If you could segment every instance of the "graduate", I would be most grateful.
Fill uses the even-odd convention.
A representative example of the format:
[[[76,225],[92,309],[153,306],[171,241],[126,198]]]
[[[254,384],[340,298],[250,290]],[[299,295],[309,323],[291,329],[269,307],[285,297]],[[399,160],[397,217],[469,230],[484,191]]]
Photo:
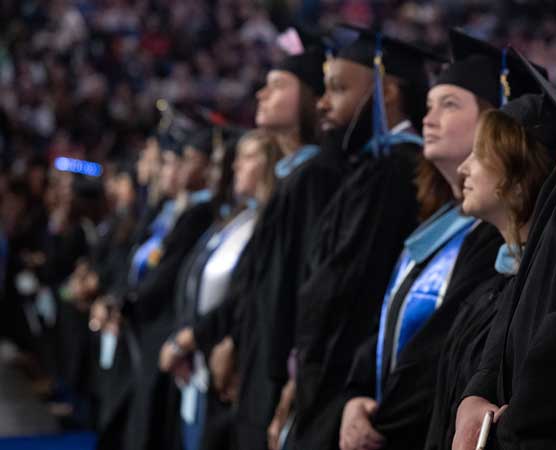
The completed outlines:
[[[301,288],[298,300],[297,327],[295,338],[297,353],[295,420],[292,443],[295,448],[335,448],[343,401],[340,394],[351,364],[354,350],[367,335],[377,317],[384,291],[405,237],[416,227],[418,208],[414,180],[422,141],[417,132],[424,113],[425,95],[429,84],[424,62],[435,57],[415,47],[385,36],[378,39],[374,33],[355,27],[339,27],[355,34],[355,39],[339,50],[338,55],[328,61],[325,76],[326,90],[318,105],[322,118],[321,125],[330,145],[343,152],[347,142],[353,162],[351,173],[328,206],[315,232],[310,253],[307,257],[308,278]],[[385,119],[384,130],[373,126],[373,120]],[[381,52],[382,62],[376,62],[377,49]],[[390,140],[389,146],[382,141]]]
[[[425,448],[429,450],[451,449],[454,434],[456,409],[467,384],[477,369],[491,325],[501,302],[506,302],[519,266],[529,229],[536,198],[553,165],[544,149],[540,150],[523,139],[525,135],[519,127],[511,124],[503,113],[508,108],[513,108],[511,103],[502,107],[502,112],[489,111],[482,117],[476,134],[473,152],[457,171],[463,176],[463,196],[462,209],[465,214],[479,218],[496,226],[505,242],[500,248],[494,267],[499,275],[477,287],[468,298],[463,301],[445,342],[439,365],[433,413]],[[510,52],[507,56],[508,69],[512,74],[512,86],[521,93],[526,89],[531,92],[540,91],[535,81],[527,72],[514,54]],[[492,52],[500,53],[493,47]]]
[[[118,362],[119,353],[117,348],[113,360],[106,368],[116,378],[123,377],[123,382],[111,382],[106,396],[111,399],[106,411],[102,426],[104,431],[99,440],[98,448],[127,448],[140,449],[147,445],[152,401],[156,395],[156,387],[159,380],[157,363],[159,350],[173,324],[174,315],[173,290],[180,263],[213,221],[210,192],[206,190],[212,146],[212,130],[202,129],[186,141],[180,141],[174,148],[175,159],[167,162],[174,169],[168,175],[168,182],[176,186],[176,194],[173,202],[161,210],[163,221],[155,220],[150,237],[134,252],[131,261],[125,302],[121,307],[125,328],[118,336],[126,336],[127,352]],[[159,233],[161,226],[166,230],[162,238]],[[143,253],[147,257],[138,257]],[[163,156],[170,156],[166,151]]]
[[[512,449],[543,449],[554,448],[556,444],[554,401],[556,397],[550,383],[554,378],[554,356],[556,340],[554,334],[554,286],[553,281],[555,178],[553,170],[537,200],[532,220],[524,223],[525,230],[529,225],[529,232],[519,240],[518,245],[526,244],[512,289],[499,304],[499,309],[493,322],[479,367],[466,389],[457,411],[456,430],[452,448],[458,450],[475,448],[483,417],[487,411],[495,412],[494,421],[497,425],[491,431],[489,448]],[[524,58],[520,59],[535,78],[543,91],[542,95],[527,95],[505,105],[498,114],[486,120],[482,128],[486,141],[493,131],[505,131],[498,140],[507,139],[508,144],[516,146],[532,160],[538,159],[537,171],[527,173],[528,180],[542,169],[545,173],[554,166],[556,143],[554,124],[556,117],[556,89]]]
[[[278,186],[258,222],[249,246],[247,260],[238,263],[242,275],[231,285],[229,299],[223,303],[222,309],[232,310],[234,316],[232,333],[240,381],[235,427],[238,447],[243,450],[267,448],[266,430],[273,416],[283,382],[274,380],[269,362],[286,368],[288,354],[272,354],[272,343],[281,338],[279,329],[274,326],[276,311],[282,301],[296,295],[303,270],[303,256],[306,252],[317,220],[344,177],[347,163],[345,155],[316,146],[316,101],[323,91],[323,51],[316,48],[308,48],[302,53],[288,56],[268,73],[266,85],[257,94],[258,103],[256,117],[257,126],[275,133],[285,156],[276,166]],[[196,325],[193,332],[189,329],[179,332],[175,340],[186,354],[198,347],[211,348],[219,335],[215,331],[214,322],[209,318]]]
[[[451,39],[454,61],[438,78],[428,93],[427,102],[428,112],[423,121],[424,161],[417,178],[419,198],[423,207],[436,212],[407,238],[383,300],[378,333],[359,349],[348,382],[348,393],[353,397],[344,408],[340,433],[340,449],[347,450],[370,448],[404,449],[423,447],[431,414],[438,360],[444,340],[461,303],[478,284],[495,276],[494,263],[502,239],[494,227],[477,219],[463,215],[457,202],[461,197],[461,180],[456,168],[470,155],[480,112],[499,104],[499,74],[501,70],[501,58],[494,58],[480,46],[461,48],[452,32]]]
[[[273,191],[275,184],[274,166],[282,155],[277,141],[271,134],[261,130],[252,130],[244,135],[237,144],[237,152],[233,166],[233,198],[226,199],[219,217],[199,242],[193,252],[182,265],[176,287],[176,308],[179,327],[191,326],[222,303],[229,287],[231,275],[252,235],[257,218]],[[229,414],[229,404],[233,397],[229,392],[224,397],[226,404],[222,403],[211,384],[208,368],[209,355],[204,355],[199,349],[193,356],[192,360],[182,360],[172,335],[165,343],[160,354],[160,366],[162,370],[175,372],[178,383],[182,384],[180,413],[182,421],[183,448],[189,450],[199,449],[203,440],[209,449],[218,441],[229,441],[229,434],[213,424]],[[234,160],[235,149],[231,149],[223,158]],[[184,387],[183,370],[188,381]],[[224,169],[229,165],[231,173],[231,164],[224,164]],[[181,363],[187,367],[175,367]]]

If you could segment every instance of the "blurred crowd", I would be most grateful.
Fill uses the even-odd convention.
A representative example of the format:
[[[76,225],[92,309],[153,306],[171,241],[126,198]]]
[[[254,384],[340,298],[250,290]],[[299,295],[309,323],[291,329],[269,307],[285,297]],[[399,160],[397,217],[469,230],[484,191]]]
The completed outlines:
[[[142,140],[157,121],[156,99],[163,97],[185,111],[198,104],[217,110],[238,124],[251,125],[254,109],[253,94],[264,80],[265,72],[277,57],[274,41],[278,30],[294,23],[326,25],[343,20],[352,23],[369,24],[381,18],[387,33],[437,49],[446,49],[448,26],[460,26],[473,35],[499,45],[510,43],[547,69],[552,78],[556,77],[556,12],[550,2],[490,1],[398,1],[332,0],[276,1],[232,0],[50,0],[2,0],[0,10],[0,151],[4,163],[38,154],[48,158],[60,154],[88,157],[95,160],[136,155]]]
[[[449,26],[459,26],[472,35],[498,46],[509,43],[548,70],[549,78],[556,79],[556,6],[548,1],[477,1],[260,0],[0,0],[0,257],[1,297],[0,334],[12,340],[23,353],[20,363],[32,376],[39,392],[68,426],[100,428],[114,442],[120,442],[110,434],[125,428],[116,408],[125,403],[125,419],[140,429],[143,418],[134,418],[144,398],[117,400],[122,381],[131,371],[154,392],[153,381],[134,367],[134,349],[137,344],[157,371],[159,352],[169,335],[172,307],[180,303],[180,275],[195,273],[195,257],[204,258],[204,244],[238,229],[226,227],[252,209],[259,214],[275,186],[274,164],[287,150],[269,134],[251,135],[252,153],[261,157],[260,168],[247,169],[245,139],[238,140],[239,130],[253,128],[257,102],[269,68],[276,64],[282,53],[276,44],[277,35],[288,25],[324,26],[343,21],[369,26],[380,19],[387,34],[439,52],[446,52]],[[94,178],[54,168],[54,163],[59,156],[102,163],[102,177]],[[154,351],[132,336],[121,337],[124,322],[143,329]],[[116,361],[125,361],[126,366],[109,379],[105,375]],[[116,354],[115,338],[126,339],[126,355]],[[168,300],[169,309],[161,311],[160,297]],[[165,323],[161,332],[152,317]],[[246,199],[257,199],[255,207]]]

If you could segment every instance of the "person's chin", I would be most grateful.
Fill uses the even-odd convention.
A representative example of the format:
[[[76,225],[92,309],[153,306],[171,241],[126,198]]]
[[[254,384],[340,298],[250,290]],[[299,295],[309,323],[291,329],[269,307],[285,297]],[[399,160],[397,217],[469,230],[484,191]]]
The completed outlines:
[[[257,112],[255,116],[255,123],[257,127],[263,127],[265,126],[267,121],[266,118],[265,114],[262,112]]]
[[[321,121],[319,128],[320,128],[320,132],[324,134],[330,132],[335,129],[338,128],[334,123],[327,121],[323,121],[322,123]]]
[[[426,144],[423,148],[423,155],[425,159],[432,162],[439,159],[442,159],[442,151],[434,144]]]

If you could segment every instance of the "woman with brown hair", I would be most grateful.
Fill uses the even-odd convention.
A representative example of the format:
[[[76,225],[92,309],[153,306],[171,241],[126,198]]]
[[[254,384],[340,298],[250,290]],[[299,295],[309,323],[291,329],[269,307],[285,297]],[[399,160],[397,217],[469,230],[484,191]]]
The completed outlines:
[[[485,413],[492,412],[497,427],[491,434],[488,448],[517,449],[548,449],[556,446],[554,402],[554,278],[553,263],[554,247],[554,175],[555,158],[556,138],[554,123],[556,116],[556,89],[522,57],[522,64],[533,75],[542,95],[526,95],[502,107],[499,112],[490,113],[483,119],[473,154],[459,169],[465,178],[464,191],[464,209],[493,223],[499,229],[506,242],[498,255],[497,270],[516,275],[496,304],[497,309],[480,362],[469,375],[462,401],[457,408],[454,439],[451,448],[458,450],[474,449]],[[458,404],[454,402],[452,414]]]
[[[506,112],[514,106],[511,102],[500,110],[492,110],[485,113],[479,123],[472,153],[457,170],[463,177],[463,196],[462,209],[464,213],[478,218],[495,226],[506,241],[500,248],[495,266],[498,276],[479,286],[462,304],[445,342],[444,350],[440,359],[433,415],[425,449],[430,450],[450,450],[454,436],[456,409],[467,384],[477,370],[488,334],[499,305],[512,289],[514,276],[519,268],[524,246],[527,241],[534,207],[538,195],[554,164],[545,146],[529,134],[524,127]]]

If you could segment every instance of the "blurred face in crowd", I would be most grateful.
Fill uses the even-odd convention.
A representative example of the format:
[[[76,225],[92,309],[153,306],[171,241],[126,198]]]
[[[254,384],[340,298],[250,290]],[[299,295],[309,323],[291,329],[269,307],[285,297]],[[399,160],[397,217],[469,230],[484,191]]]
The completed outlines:
[[[12,191],[8,189],[0,206],[0,219],[2,222],[3,230],[9,238],[10,237],[17,233],[20,222],[24,217],[29,205],[25,196]]]
[[[258,141],[251,139],[242,143],[239,147],[234,163],[234,192],[236,196],[243,197],[256,198],[258,189],[263,179],[267,162],[267,158],[262,150]]]
[[[456,198],[461,198],[461,179],[457,173],[457,168],[470,154],[479,117],[479,107],[475,96],[469,91],[454,85],[443,84],[435,86],[429,91],[427,99],[427,113],[423,120],[424,154],[425,158],[433,163],[449,183]]]
[[[159,172],[161,164],[160,159],[160,151],[158,143],[155,138],[152,137],[147,139],[145,147],[141,152],[137,164],[137,176],[139,184],[144,186],[148,184],[155,175]]]
[[[107,163],[104,168],[103,177],[103,182],[105,195],[107,200],[108,204],[112,206],[117,203],[117,174],[114,168]]]
[[[136,193],[132,178],[128,173],[118,173],[114,178],[114,187],[116,199],[116,203],[118,208],[128,208],[132,206],[135,200]]]
[[[458,170],[463,178],[463,188],[462,192],[463,196],[462,210],[467,214],[487,221],[494,224],[498,223],[500,217],[504,217],[505,213],[504,205],[498,193],[502,178],[500,171],[495,169],[493,164],[489,164],[486,160],[473,151],[465,161],[461,165]]]
[[[36,197],[40,197],[44,191],[46,183],[47,172],[45,167],[38,165],[34,165],[29,168],[28,173],[28,178],[30,190],[32,195]]]
[[[173,151],[165,150],[161,154],[162,163],[160,173],[160,188],[162,193],[171,197],[175,196],[178,191],[178,176],[180,168],[179,157]]]
[[[194,191],[206,188],[210,166],[210,161],[206,154],[198,150],[191,146],[187,146],[184,151],[179,176],[179,187],[190,191]]]
[[[327,69],[325,75],[325,92],[317,104],[320,120],[320,126],[322,131],[346,127],[368,101],[373,88],[373,74],[372,70],[361,65],[341,58],[334,58],[327,63]]]
[[[299,127],[301,86],[297,77],[287,71],[273,70],[268,73],[265,86],[257,92],[257,100],[256,123],[258,127],[270,129],[278,131],[284,130],[288,131]]]

